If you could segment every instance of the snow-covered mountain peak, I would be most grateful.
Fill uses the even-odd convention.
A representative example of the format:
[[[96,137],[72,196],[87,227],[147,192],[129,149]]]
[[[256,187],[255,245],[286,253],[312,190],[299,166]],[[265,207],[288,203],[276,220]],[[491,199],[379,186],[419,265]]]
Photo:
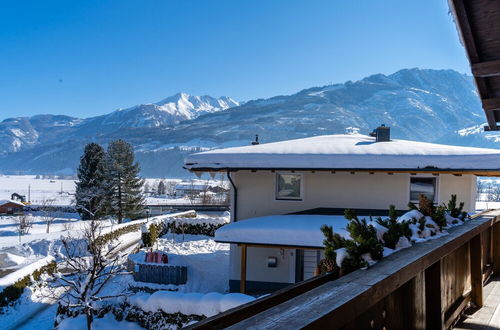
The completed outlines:
[[[204,114],[226,110],[232,107],[240,105],[239,103],[228,97],[215,98],[207,95],[201,96],[195,96],[181,92],[155,103],[140,104],[123,110],[118,110],[106,115],[98,117],[92,121],[92,130],[96,130],[100,125],[105,125],[105,131],[109,131],[126,128],[135,128],[160,127],[178,124],[179,122],[194,119]]]

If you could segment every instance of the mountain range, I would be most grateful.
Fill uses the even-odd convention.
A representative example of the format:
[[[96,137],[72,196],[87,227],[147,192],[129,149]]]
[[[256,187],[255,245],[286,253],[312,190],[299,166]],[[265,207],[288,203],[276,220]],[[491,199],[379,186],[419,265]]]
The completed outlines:
[[[352,132],[368,133],[382,123],[391,127],[392,137],[397,138],[431,142],[484,147],[500,147],[500,134],[481,131],[485,119],[472,77],[450,70],[404,69],[390,75],[376,74],[357,81],[305,89],[294,94],[249,101],[241,104],[229,97],[192,96],[181,92],[156,103],[138,105],[130,108],[117,110],[105,115],[83,119],[59,115],[42,115],[4,119],[0,124],[0,173],[74,173],[84,145],[90,142],[105,144],[114,139],[122,138],[133,144],[144,176],[155,177],[185,177],[190,175],[182,167],[183,158],[190,153],[218,147],[246,145],[258,134],[261,142],[269,142],[325,134]]]

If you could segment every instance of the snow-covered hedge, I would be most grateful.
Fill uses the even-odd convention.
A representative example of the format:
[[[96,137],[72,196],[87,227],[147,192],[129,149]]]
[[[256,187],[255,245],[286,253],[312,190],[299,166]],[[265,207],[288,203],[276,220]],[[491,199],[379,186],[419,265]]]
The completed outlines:
[[[144,224],[142,228],[142,239],[144,246],[152,247],[158,238],[168,233],[181,234],[202,235],[215,237],[215,231],[222,226],[229,222],[229,216],[219,217],[180,217],[176,217],[171,217],[165,218],[161,221],[155,221],[149,224]]]
[[[325,258],[320,262],[321,272],[335,272],[339,276],[346,274],[360,268],[366,267],[399,249],[410,247],[414,243],[425,241],[432,238],[447,234],[444,229],[461,224],[469,218],[463,210],[464,203],[460,203],[457,207],[456,195],[452,195],[448,204],[436,206],[422,194],[418,206],[411,203],[409,205],[410,211],[398,217],[394,206],[390,206],[388,218],[377,217],[379,218],[360,219],[352,210],[346,210],[345,218],[350,221],[346,228],[349,234],[348,238],[332,231],[332,227],[324,225],[321,229],[325,237]]]
[[[137,323],[140,327],[151,330],[176,329],[180,329],[188,325],[202,320],[206,318],[205,316],[192,314],[193,315],[187,315],[180,313],[167,313],[161,310],[150,312],[144,311],[138,307],[130,305],[128,302],[115,305],[107,305],[94,314],[94,322],[99,323],[98,319],[105,318],[109,319],[110,315],[118,321],[125,321]],[[73,324],[72,320],[83,317],[82,316],[81,312],[71,311],[60,305],[58,307],[56,322],[56,326],[69,324]]]
[[[57,265],[53,257],[49,256],[20,269],[0,279],[0,307],[6,306],[17,300],[21,296],[24,291],[24,289],[33,283],[33,281],[38,281],[42,274],[46,273],[53,276],[57,269]]]
[[[135,232],[139,230],[140,230],[142,224],[140,223],[135,223],[137,224],[132,224],[125,226],[119,227],[119,228],[102,235],[97,239],[99,240],[98,244],[106,244],[111,242],[114,240],[119,239],[119,237],[123,235],[131,232]]]
[[[147,312],[154,312],[160,310],[166,313],[171,314],[180,313],[186,315],[202,315],[208,317],[218,314],[227,310],[255,300],[255,298],[241,293],[232,293],[224,294],[213,292],[204,294],[202,293],[185,293],[169,291],[158,291],[152,294],[137,294],[129,298],[128,301],[132,306],[135,306]]]
[[[134,295],[130,297],[123,303],[115,305],[110,304],[104,307],[95,313],[95,317],[99,318],[111,312],[119,322],[124,320],[138,323],[142,327],[149,329],[164,329],[181,328],[210,316],[215,315],[224,311],[255,300],[253,297],[238,293],[222,294],[213,292],[205,294],[199,293],[183,293],[167,291],[157,291],[152,294],[140,293]],[[78,317],[80,313],[66,308],[60,305],[58,309],[58,315],[57,320],[59,324],[64,317]]]

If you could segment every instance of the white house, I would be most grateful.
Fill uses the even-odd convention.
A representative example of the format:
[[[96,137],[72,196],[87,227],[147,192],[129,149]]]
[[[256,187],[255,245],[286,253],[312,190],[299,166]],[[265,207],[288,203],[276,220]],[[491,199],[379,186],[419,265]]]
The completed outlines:
[[[471,212],[475,210],[476,190],[476,176],[500,176],[500,150],[442,145],[402,140],[390,140],[387,127],[380,127],[374,137],[362,135],[330,135],[256,145],[215,150],[194,154],[185,159],[185,168],[195,172],[226,171],[232,184],[231,223],[218,230],[215,237],[217,241],[231,243],[230,262],[230,291],[270,291],[312,277],[321,254],[323,237],[319,229],[322,224],[332,225],[337,232],[343,230],[345,219],[341,216],[346,208],[357,210],[358,215],[385,215],[390,205],[395,205],[397,210],[407,210],[408,202],[417,200],[421,193],[438,204],[447,202],[454,193],[465,205],[465,210]]]

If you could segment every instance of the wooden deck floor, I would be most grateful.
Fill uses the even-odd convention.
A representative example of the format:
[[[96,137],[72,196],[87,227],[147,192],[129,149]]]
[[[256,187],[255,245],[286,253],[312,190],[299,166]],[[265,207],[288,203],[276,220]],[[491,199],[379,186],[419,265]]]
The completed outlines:
[[[484,288],[483,292],[485,297],[484,306],[480,309],[476,311],[471,315],[467,315],[454,329],[486,329],[490,330],[495,329],[500,329],[500,276],[494,276]]]

